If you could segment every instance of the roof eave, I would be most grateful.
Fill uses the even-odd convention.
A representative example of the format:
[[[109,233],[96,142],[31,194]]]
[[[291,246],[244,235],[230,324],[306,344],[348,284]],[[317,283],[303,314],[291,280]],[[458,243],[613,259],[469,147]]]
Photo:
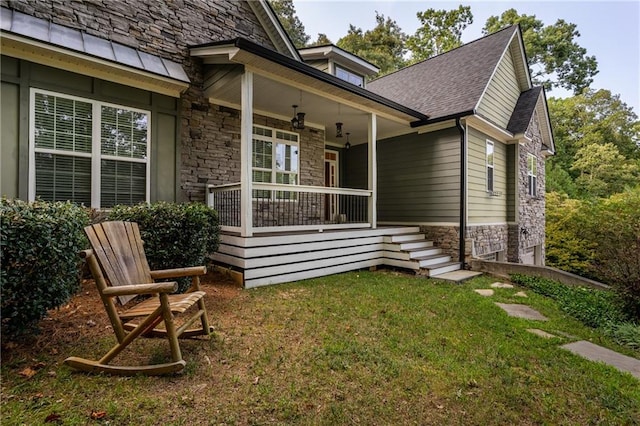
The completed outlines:
[[[217,47],[227,49],[234,47],[310,77],[382,105],[400,112],[416,119],[410,124],[413,128],[415,123],[421,121],[428,120],[429,116],[400,104],[360,87],[299,61],[293,59],[243,38],[237,38],[232,40],[227,40],[192,46],[189,47],[191,51],[192,56],[204,56],[204,52],[213,53]]]

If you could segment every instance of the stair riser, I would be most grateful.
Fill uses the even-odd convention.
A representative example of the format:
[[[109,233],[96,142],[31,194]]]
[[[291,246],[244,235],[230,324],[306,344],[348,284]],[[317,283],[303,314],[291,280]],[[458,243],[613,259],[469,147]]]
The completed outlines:
[[[451,261],[451,257],[449,256],[444,256],[436,258],[427,260],[423,260],[419,261],[420,267],[423,268],[427,268],[430,266],[439,265],[437,264],[447,263]]]
[[[410,241],[415,241],[425,239],[425,235],[423,234],[404,234],[400,235],[395,235],[388,237],[390,242],[396,243]]]
[[[461,268],[460,264],[454,264],[456,265],[451,265],[446,267],[438,268],[427,268],[430,277],[448,272],[452,272],[458,270],[462,269]]]
[[[403,250],[409,250],[422,248],[426,248],[433,247],[433,242],[431,241],[419,241],[421,242],[400,243],[400,249]]]
[[[421,257],[431,256],[440,254],[442,253],[442,249],[436,248],[429,248],[431,249],[426,249],[422,250],[412,251],[409,253],[411,259],[415,259]]]

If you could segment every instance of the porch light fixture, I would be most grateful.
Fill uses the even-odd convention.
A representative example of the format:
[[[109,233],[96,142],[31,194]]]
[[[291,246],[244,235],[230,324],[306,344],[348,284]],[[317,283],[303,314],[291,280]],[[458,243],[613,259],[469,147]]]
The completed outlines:
[[[297,110],[298,105],[292,105],[292,106],[294,110],[294,115],[291,121],[292,128],[297,130],[301,130],[305,128],[305,113],[301,112],[296,113],[296,108]]]
[[[343,136],[342,128],[343,124],[344,123],[338,122],[335,123],[336,127],[336,137],[338,138],[342,138]]]
[[[346,134],[347,140],[345,145],[345,149],[348,150],[350,149],[351,145],[349,141],[349,137],[350,133],[348,131]]]

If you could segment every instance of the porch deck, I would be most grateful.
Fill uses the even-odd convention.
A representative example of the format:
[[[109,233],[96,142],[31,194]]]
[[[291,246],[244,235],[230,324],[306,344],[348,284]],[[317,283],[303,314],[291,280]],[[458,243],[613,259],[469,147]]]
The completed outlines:
[[[243,237],[238,233],[223,231],[219,250],[211,258],[216,263],[243,272],[244,288],[250,288],[330,275],[343,272],[378,266],[386,265],[420,271],[431,276],[458,269],[459,263],[453,262],[420,233],[419,227],[398,226],[360,229],[337,229],[318,231],[301,231],[256,233],[250,237]]]

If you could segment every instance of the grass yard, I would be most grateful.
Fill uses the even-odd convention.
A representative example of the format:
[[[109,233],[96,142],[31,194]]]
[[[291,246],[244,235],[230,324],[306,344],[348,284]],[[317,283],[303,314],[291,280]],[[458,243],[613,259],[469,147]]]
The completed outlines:
[[[177,376],[124,378],[75,373],[61,363],[68,356],[99,357],[115,340],[91,282],[87,282],[79,296],[42,323],[42,333],[19,344],[3,344],[1,424],[10,425],[62,424],[67,425],[103,424],[126,425],[310,424],[315,425],[357,424],[374,425],[427,424],[527,425],[532,424],[638,424],[640,420],[640,381],[609,367],[587,361],[559,348],[561,344],[581,338],[639,358],[640,353],[619,347],[564,314],[553,301],[528,291],[526,299],[513,296],[523,288],[497,289],[493,297],[482,297],[471,290],[488,287],[495,279],[483,276],[461,285],[440,282],[391,271],[365,271],[252,290],[240,290],[223,279],[205,283],[209,313],[216,331],[210,340],[182,341],[183,356],[188,362],[185,373]],[[135,345],[136,351],[123,360],[133,362],[157,362],[169,357],[166,341],[147,339]],[[495,302],[527,303],[551,320],[540,322],[509,318]],[[539,328],[554,334],[573,337],[544,339],[527,332],[526,328]]]

